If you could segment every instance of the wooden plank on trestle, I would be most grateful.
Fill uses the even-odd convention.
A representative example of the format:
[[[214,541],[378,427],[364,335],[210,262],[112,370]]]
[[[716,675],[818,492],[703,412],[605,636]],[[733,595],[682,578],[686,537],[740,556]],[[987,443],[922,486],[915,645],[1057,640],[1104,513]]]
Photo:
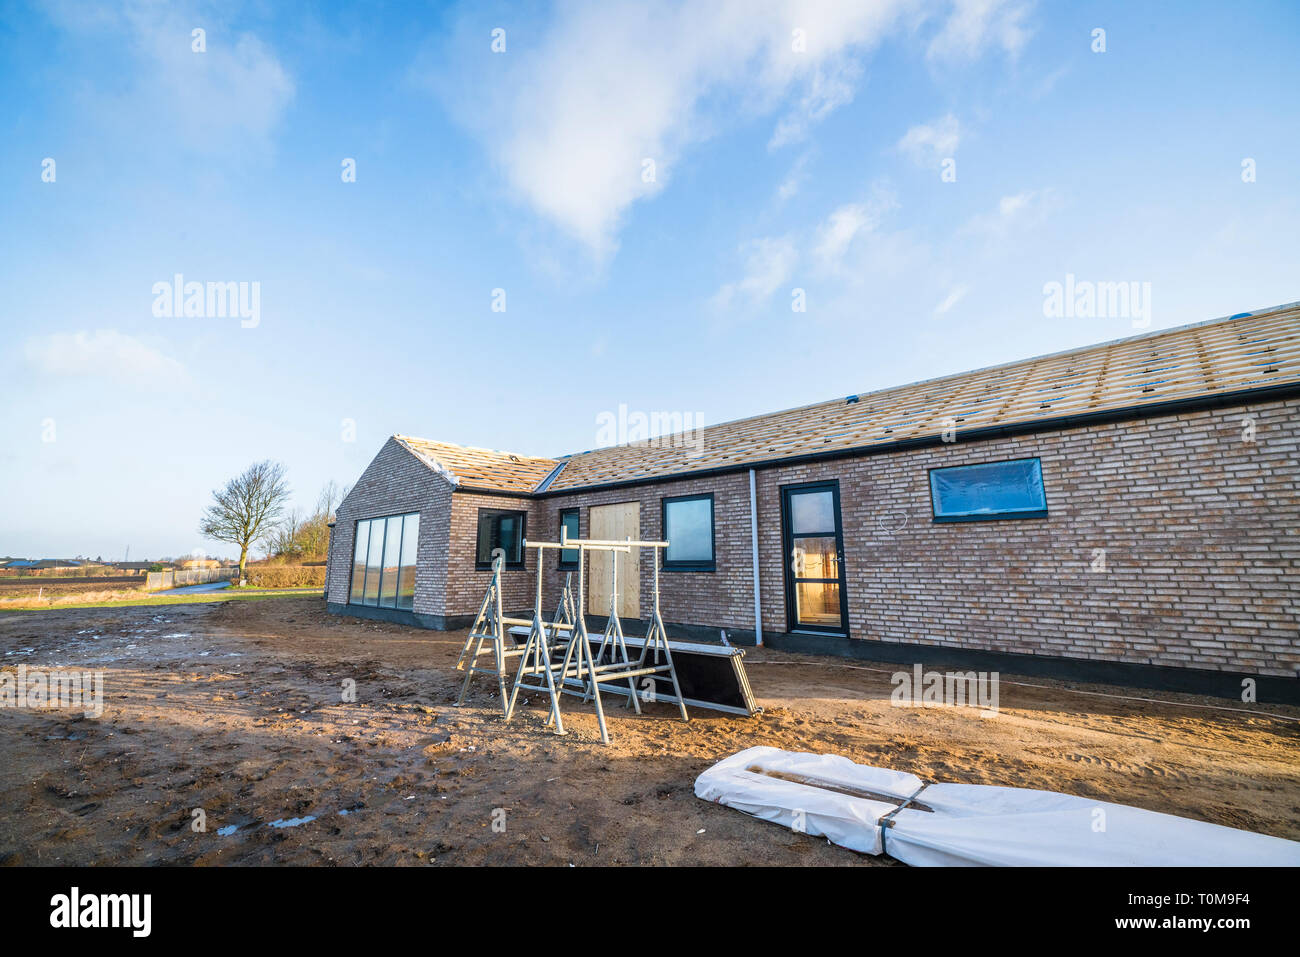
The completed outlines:
[[[612,575],[609,562],[618,562],[619,593],[617,609],[620,617],[635,618],[640,617],[640,570],[638,548],[625,552],[595,551],[590,556],[589,600],[587,614],[605,616],[609,610]],[[591,507],[589,511],[589,535],[591,539],[617,542],[640,539],[640,502],[625,502]]]

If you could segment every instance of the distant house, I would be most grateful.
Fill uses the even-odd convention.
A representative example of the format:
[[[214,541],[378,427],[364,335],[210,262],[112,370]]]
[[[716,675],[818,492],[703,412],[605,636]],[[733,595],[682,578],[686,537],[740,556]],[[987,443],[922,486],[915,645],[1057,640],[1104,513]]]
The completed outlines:
[[[7,562],[2,567],[10,569],[19,569],[35,571],[55,571],[79,569],[83,563],[78,560],[41,559],[37,560],[22,559]]]
[[[535,554],[521,547],[525,538],[557,542],[561,533],[596,539],[666,539],[662,613],[673,634],[704,639],[725,628],[730,640],[900,663],[925,662],[1240,695],[1243,677],[1257,678],[1259,699],[1297,698],[1300,652],[1295,609],[1300,606],[1300,304],[1293,304],[703,428],[696,432],[547,459],[393,435],[338,506],[328,563],[327,600],[330,611],[449,629],[468,625],[481,600],[495,549],[506,555],[503,590],[512,611],[531,608]],[[650,558],[642,554],[620,575],[619,613],[633,619],[647,613]],[[591,570],[589,614],[608,610],[608,566]],[[566,570],[550,552],[545,577],[547,607],[553,607]]]
[[[100,563],[82,559],[7,559],[0,562],[0,569],[48,572],[79,571],[101,566]]]

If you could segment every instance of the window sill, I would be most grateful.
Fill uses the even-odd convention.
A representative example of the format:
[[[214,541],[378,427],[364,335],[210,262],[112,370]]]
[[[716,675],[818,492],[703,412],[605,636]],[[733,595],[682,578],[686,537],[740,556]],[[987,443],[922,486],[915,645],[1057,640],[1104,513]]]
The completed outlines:
[[[932,522],[939,523],[976,522],[1023,519],[1037,519],[1049,517],[1046,509],[1033,511],[1002,513],[956,516],[934,516]]]

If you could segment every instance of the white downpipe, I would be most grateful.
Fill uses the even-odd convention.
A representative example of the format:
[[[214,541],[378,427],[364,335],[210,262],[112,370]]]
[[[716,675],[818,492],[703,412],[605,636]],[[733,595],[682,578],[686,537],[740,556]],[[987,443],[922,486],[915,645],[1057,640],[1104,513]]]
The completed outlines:
[[[757,646],[763,646],[762,617],[761,606],[758,528],[756,505],[756,485],[755,470],[749,469],[749,484],[752,550],[755,636]]]

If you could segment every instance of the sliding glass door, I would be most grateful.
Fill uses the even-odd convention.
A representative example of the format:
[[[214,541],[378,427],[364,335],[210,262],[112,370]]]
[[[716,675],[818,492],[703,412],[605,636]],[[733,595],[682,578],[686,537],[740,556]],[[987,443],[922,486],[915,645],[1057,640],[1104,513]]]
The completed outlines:
[[[782,504],[786,566],[786,602],[789,630],[847,635],[847,615],[844,579],[843,545],[837,482],[822,482],[782,488]]]

